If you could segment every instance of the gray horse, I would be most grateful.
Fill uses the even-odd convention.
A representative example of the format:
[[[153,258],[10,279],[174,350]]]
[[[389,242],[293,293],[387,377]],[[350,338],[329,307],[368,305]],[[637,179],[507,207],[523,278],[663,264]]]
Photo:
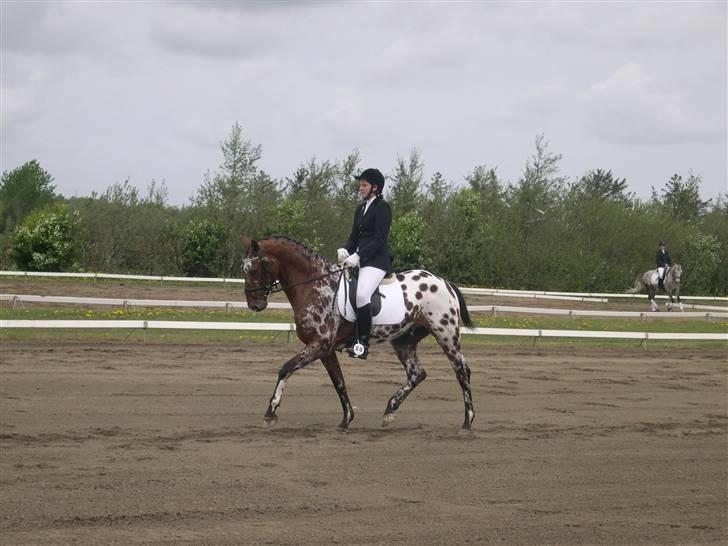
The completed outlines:
[[[684,310],[679,296],[680,286],[680,281],[682,273],[682,268],[680,264],[676,264],[668,268],[664,280],[664,293],[668,295],[671,301],[666,304],[667,309],[672,310],[676,298],[680,311]],[[636,280],[633,288],[627,290],[628,293],[638,293],[645,287],[648,292],[648,299],[650,303],[652,311],[659,311],[659,307],[655,301],[655,295],[659,292],[657,277],[657,272],[654,268],[638,276]]]

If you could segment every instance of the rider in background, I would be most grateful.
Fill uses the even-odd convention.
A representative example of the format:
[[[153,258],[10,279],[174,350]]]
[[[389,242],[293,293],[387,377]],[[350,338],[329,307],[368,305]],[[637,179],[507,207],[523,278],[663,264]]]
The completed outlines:
[[[367,359],[368,345],[372,322],[371,309],[371,297],[385,276],[393,271],[388,245],[388,238],[392,217],[390,205],[383,199],[384,177],[378,169],[368,168],[355,178],[359,181],[359,193],[365,201],[356,208],[351,233],[343,247],[337,250],[338,261],[350,267],[360,267],[356,295],[356,318],[358,326],[358,342],[364,346],[364,353],[357,358]],[[349,351],[351,356],[355,356],[353,351]]]
[[[658,289],[665,290],[664,281],[666,273],[668,267],[672,266],[672,260],[666,248],[666,244],[664,241],[660,241],[658,250],[656,256],[656,261],[658,276]]]

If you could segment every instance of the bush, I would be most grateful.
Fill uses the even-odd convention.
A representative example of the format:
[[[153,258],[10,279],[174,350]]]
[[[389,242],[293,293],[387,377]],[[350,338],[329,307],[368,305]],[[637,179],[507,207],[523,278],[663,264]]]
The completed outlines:
[[[38,271],[68,271],[74,263],[74,250],[76,246],[76,228],[78,224],[78,216],[76,212],[71,212],[64,206],[57,206],[51,209],[44,209],[31,213],[17,230],[11,244],[10,256],[19,270]]]

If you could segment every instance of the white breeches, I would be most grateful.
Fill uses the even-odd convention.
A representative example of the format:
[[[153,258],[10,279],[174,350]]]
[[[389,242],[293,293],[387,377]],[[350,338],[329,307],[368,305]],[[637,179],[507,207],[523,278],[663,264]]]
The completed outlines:
[[[659,278],[664,280],[665,270],[667,268],[663,267],[658,267],[657,270],[658,276]]]
[[[387,273],[383,270],[373,267],[368,266],[366,267],[360,268],[358,278],[356,301],[357,308],[363,307],[371,302],[371,297]]]

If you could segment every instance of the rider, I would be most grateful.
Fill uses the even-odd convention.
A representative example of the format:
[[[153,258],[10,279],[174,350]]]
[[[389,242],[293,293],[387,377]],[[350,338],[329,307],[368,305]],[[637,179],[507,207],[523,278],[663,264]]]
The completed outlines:
[[[368,168],[355,178],[359,181],[359,192],[364,201],[356,208],[351,233],[343,247],[337,250],[338,261],[350,267],[360,267],[356,295],[356,319],[358,326],[358,341],[364,348],[363,354],[355,355],[352,346],[349,350],[350,355],[356,358],[366,359],[368,354],[368,345],[372,322],[371,309],[371,297],[384,277],[393,271],[388,245],[388,238],[392,217],[390,205],[385,201],[382,194],[385,182],[384,177],[378,169]]]
[[[666,273],[668,267],[672,266],[672,260],[666,248],[666,244],[664,241],[660,241],[658,246],[659,246],[656,256],[656,261],[658,277],[658,289],[665,290],[664,281]]]

